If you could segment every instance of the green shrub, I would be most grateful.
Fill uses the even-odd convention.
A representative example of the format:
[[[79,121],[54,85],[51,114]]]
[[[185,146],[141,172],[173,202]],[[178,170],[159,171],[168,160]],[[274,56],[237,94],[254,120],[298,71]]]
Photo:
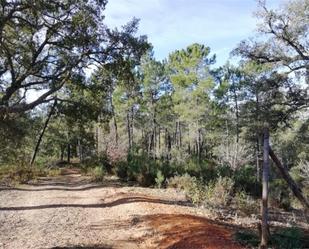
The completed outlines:
[[[153,186],[155,183],[155,175],[150,172],[149,172],[145,171],[147,172],[142,172],[138,174],[137,175],[135,178],[132,178],[137,181],[140,186],[146,187]]]
[[[127,180],[128,174],[128,163],[125,161],[118,161],[120,162],[115,163],[115,172],[116,174],[119,178]]]
[[[189,190],[193,185],[194,187],[196,183],[196,179],[195,177],[191,177],[188,173],[185,174],[181,176],[175,176],[168,179],[168,187],[175,188],[182,190]]]
[[[299,249],[304,248],[303,237],[304,239],[303,233],[300,229],[295,227],[290,227],[292,228],[284,228],[271,235],[269,248],[288,249]],[[240,243],[251,248],[256,248],[259,246],[260,242],[259,236],[255,233],[251,231],[240,231],[235,234],[235,239]]]
[[[188,199],[194,204],[198,205],[204,203],[206,196],[206,191],[205,187],[202,183],[202,182],[196,179],[196,177],[193,177],[186,173],[187,174],[185,174],[181,176],[175,176],[169,179],[168,182],[168,187],[176,188],[181,190],[184,191]]]
[[[47,170],[47,175],[51,177],[57,176],[61,175],[61,169],[57,168],[52,168]]]
[[[199,180],[195,177],[193,177],[186,173],[181,176],[174,176],[168,180],[168,187],[176,188],[184,191],[190,201],[194,204],[201,205],[201,204],[215,206],[223,205],[227,205],[231,199],[233,190],[234,183],[232,179],[227,177],[220,177],[215,181],[211,182],[207,185],[204,184],[203,181]]]
[[[232,194],[234,185],[234,181],[230,178],[226,177],[222,177],[220,176],[217,180],[217,181],[210,182],[207,187],[207,198],[206,202],[212,205],[213,206],[224,206],[228,204],[231,200],[232,198]]]
[[[10,178],[14,179],[16,182],[21,183],[26,183],[30,180],[35,178],[36,174],[36,172],[33,168],[27,167],[18,167],[16,171],[11,171]]]
[[[256,214],[258,211],[259,206],[256,200],[255,200],[249,195],[244,191],[240,191],[235,194],[234,200],[236,205],[238,209],[242,214],[247,215]]]
[[[175,170],[176,169],[173,174],[177,173],[181,175],[188,174],[195,177],[203,180],[203,182],[208,182],[215,179],[220,175],[222,175],[223,171],[221,172],[222,167],[218,167],[213,163],[207,160],[201,160],[197,158],[194,157],[189,159],[184,163],[182,164],[174,165]]]
[[[292,227],[290,228],[285,228],[280,230],[274,234],[273,235],[271,239],[272,244],[278,248],[283,249],[299,249],[303,248],[302,244],[303,234],[302,230],[296,227]]]
[[[155,180],[158,167],[157,163],[154,159],[149,158],[147,154],[134,154],[136,155],[131,155],[128,159],[128,174],[129,180],[133,180],[138,182],[141,186],[147,186],[145,187],[151,186],[155,184]]]
[[[160,188],[162,187],[162,183],[164,182],[165,178],[160,169],[159,171],[158,169],[157,174],[155,180],[157,187]]]
[[[106,173],[103,167],[99,166],[96,167],[91,169],[89,173],[93,181],[98,182],[103,181],[105,174]]]
[[[163,182],[166,177],[170,172],[167,168],[163,161],[153,159],[148,157],[148,155],[144,153],[133,153],[133,152],[128,155],[127,161],[122,161],[115,163],[116,174],[121,178],[125,180],[133,181],[137,181],[140,185],[145,187],[157,185],[158,187],[158,180]]]
[[[172,147],[171,152],[171,162],[175,165],[185,165],[190,157],[190,156],[187,151],[183,148],[178,148]]]
[[[88,157],[84,159],[83,160],[80,165],[81,169],[87,173],[88,170],[86,169],[91,168],[89,169],[94,168],[97,166],[98,166],[102,167],[106,172],[111,173],[112,173],[112,165],[111,165],[107,156],[105,153],[104,153],[97,156]]]
[[[240,231],[235,234],[235,240],[239,242],[240,244],[254,248],[257,248],[259,246],[260,242],[259,236],[255,233],[250,231]]]
[[[20,166],[16,165],[6,165],[4,166],[0,166],[0,180],[9,185],[14,184],[23,183],[27,183],[27,182],[40,176],[46,176],[46,170],[40,167],[32,166],[32,167],[25,165]]]
[[[262,187],[260,182],[257,182],[256,175],[256,168],[250,165],[244,165],[246,166],[240,168],[236,171],[233,174],[233,179],[235,183],[235,189],[238,191],[243,191],[243,189],[246,193],[250,193],[252,196],[256,197],[260,197],[261,195],[261,191]]]
[[[189,198],[193,204],[198,205],[203,205],[206,203],[207,193],[207,189],[205,185],[200,181],[197,180],[196,182],[192,187],[188,193]]]
[[[285,210],[290,210],[291,206],[291,199],[289,195],[289,193],[291,192],[287,191],[288,187],[287,183],[282,179],[273,179],[270,183],[270,191],[269,195],[270,201],[272,206],[279,208],[283,208]]]
[[[107,154],[105,153],[104,153],[100,155],[97,160],[98,160],[99,164],[100,165],[105,169],[107,173],[111,174],[112,172],[112,165],[109,159]]]

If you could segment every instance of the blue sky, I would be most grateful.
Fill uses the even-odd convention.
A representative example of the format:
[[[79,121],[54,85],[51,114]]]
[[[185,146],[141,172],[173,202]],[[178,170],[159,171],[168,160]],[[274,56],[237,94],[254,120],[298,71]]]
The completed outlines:
[[[146,34],[149,40],[154,46],[155,57],[160,60],[166,58],[169,53],[177,49],[181,49],[195,42],[201,43],[210,47],[212,52],[216,53],[218,65],[225,63],[229,56],[229,53],[241,40],[253,35],[256,27],[256,20],[253,13],[256,9],[257,3],[255,0],[109,0],[105,11],[106,23],[111,27],[119,27],[129,21],[134,16],[140,19],[139,34]],[[267,5],[275,8],[285,1],[283,0],[268,0]]]

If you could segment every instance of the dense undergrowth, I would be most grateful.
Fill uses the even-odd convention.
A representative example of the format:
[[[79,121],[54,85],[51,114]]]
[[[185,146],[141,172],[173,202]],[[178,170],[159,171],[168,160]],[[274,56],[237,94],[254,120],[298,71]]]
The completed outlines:
[[[277,229],[272,233],[270,241],[270,247],[277,249],[304,249],[308,248],[309,244],[309,240],[302,230],[296,227],[289,227],[287,228],[281,228]],[[260,239],[257,233],[253,231],[240,231],[235,234],[235,239],[242,244],[251,248],[258,248],[260,241]]]
[[[25,164],[18,166],[14,165],[0,166],[0,180],[2,184],[13,185],[30,181],[43,176],[59,176],[64,168],[75,167],[80,168],[82,174],[90,177],[93,182],[103,182],[106,175],[111,174],[117,175],[122,181],[134,181],[140,185],[146,187],[169,188],[175,188],[185,193],[189,201],[194,205],[214,211],[224,209],[234,210],[234,214],[243,217],[247,217],[256,216],[259,211],[259,198],[261,186],[254,176],[254,169],[248,165],[233,171],[228,167],[224,165],[218,165],[213,162],[204,160],[191,159],[185,162],[172,162],[162,159],[154,159],[145,154],[131,153],[125,160],[111,161],[106,155],[99,157],[89,158],[81,163],[79,162],[68,164],[64,162],[48,164],[44,161],[40,161],[35,165],[30,167]],[[272,248],[281,248],[285,249],[304,248],[307,244],[307,240],[301,229],[294,227],[278,229],[272,233],[271,244]],[[276,180],[272,182],[271,202],[272,206],[281,210],[290,210],[293,208],[291,198],[288,194],[282,195],[285,185],[283,181]],[[259,244],[259,238],[256,232],[251,232],[247,230],[239,232],[235,235],[235,239],[246,246],[255,247]]]
[[[259,208],[259,204],[258,200],[261,194],[261,183],[256,178],[255,168],[248,164],[235,170],[231,169],[228,165],[218,164],[214,161],[206,160],[199,160],[196,158],[190,158],[187,160],[170,161],[163,158],[157,159],[152,158],[145,153],[139,153],[133,152],[123,159],[114,161],[109,159],[108,155],[103,154],[102,156],[90,157],[81,162],[77,159],[70,163],[53,161],[49,162],[40,158],[35,165],[31,166],[25,163],[5,165],[0,165],[0,178],[2,183],[10,184],[25,183],[32,179],[43,176],[56,176],[60,174],[63,167],[80,167],[82,174],[90,176],[93,181],[99,182],[103,181],[105,174],[114,174],[124,181],[136,181],[140,186],[149,187],[155,187],[164,188],[168,187],[180,189],[185,192],[188,198],[192,203],[200,206],[215,207],[219,206],[224,207],[226,206],[233,207],[238,210],[239,214],[244,215],[256,214]],[[274,178],[271,182],[270,203],[273,207],[288,211],[294,208],[300,208],[299,204],[287,190],[287,185],[282,179]],[[309,192],[305,187],[304,192],[308,195]]]
[[[110,163],[105,158],[103,165],[108,165],[109,170],[124,180],[138,182],[141,186],[172,187],[182,189],[193,203],[204,206],[226,206],[232,204],[242,213],[247,215],[256,213],[259,207],[258,199],[261,194],[261,183],[256,178],[255,168],[250,165],[245,165],[234,171],[226,165],[219,165],[214,162],[206,160],[190,159],[181,163],[177,162],[173,162],[163,159],[154,159],[145,154],[139,154],[129,154],[126,160],[121,160],[116,162]],[[299,206],[287,189],[286,183],[282,180],[274,178],[271,184],[270,201],[273,207],[279,208],[287,211]]]

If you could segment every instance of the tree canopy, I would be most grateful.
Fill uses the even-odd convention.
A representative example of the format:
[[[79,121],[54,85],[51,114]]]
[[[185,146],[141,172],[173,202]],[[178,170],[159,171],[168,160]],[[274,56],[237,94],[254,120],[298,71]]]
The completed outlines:
[[[111,30],[105,25],[103,12],[107,2],[102,0],[96,0],[83,1],[79,0],[69,1],[6,1],[1,1],[0,28],[0,84],[1,88],[0,103],[0,111],[1,115],[8,113],[21,112],[27,111],[42,103],[53,100],[56,92],[69,82],[74,82],[84,75],[86,70],[92,65],[98,66],[114,63],[122,63],[131,57],[140,57],[147,45],[145,37],[134,37],[138,23],[136,19],[124,26],[122,30]],[[27,93],[32,90],[40,91],[38,97],[30,102],[26,100]]]
[[[135,181],[144,186],[175,186],[185,191],[188,199],[195,204],[214,210],[223,207],[234,207],[237,213],[251,215],[257,213],[257,200],[261,200],[261,248],[266,248],[269,240],[268,211],[270,205],[279,210],[301,209],[298,200],[307,211],[309,204],[308,199],[309,187],[308,179],[309,151],[308,91],[309,77],[309,2],[305,0],[290,0],[276,10],[269,9],[264,1],[259,1],[256,15],[258,22],[257,35],[240,42],[232,51],[233,61],[220,66],[216,62],[216,56],[206,44],[194,43],[173,51],[162,61],[156,59],[154,49],[145,36],[138,33],[138,19],[134,18],[120,28],[111,29],[106,24],[104,13],[107,4],[106,0],[65,0],[61,1],[29,0],[0,0],[0,169],[5,166],[31,170],[37,167],[46,167],[65,164],[76,165],[86,172],[95,167],[95,172],[114,174],[126,181]]]

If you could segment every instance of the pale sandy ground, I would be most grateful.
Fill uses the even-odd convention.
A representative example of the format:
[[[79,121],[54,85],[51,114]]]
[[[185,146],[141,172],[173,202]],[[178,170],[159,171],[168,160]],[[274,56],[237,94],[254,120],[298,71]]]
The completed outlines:
[[[145,249],[166,248],[194,249],[205,248],[243,248],[232,241],[231,230],[221,225],[213,224],[205,218],[208,213],[199,213],[198,209],[188,206],[184,195],[172,189],[164,190],[124,186],[117,181],[110,178],[100,185],[89,183],[89,179],[75,172],[66,175],[52,178],[44,178],[37,182],[30,185],[22,185],[12,189],[0,188],[0,248],[10,249],[67,248],[118,248],[129,249],[141,248]]]

